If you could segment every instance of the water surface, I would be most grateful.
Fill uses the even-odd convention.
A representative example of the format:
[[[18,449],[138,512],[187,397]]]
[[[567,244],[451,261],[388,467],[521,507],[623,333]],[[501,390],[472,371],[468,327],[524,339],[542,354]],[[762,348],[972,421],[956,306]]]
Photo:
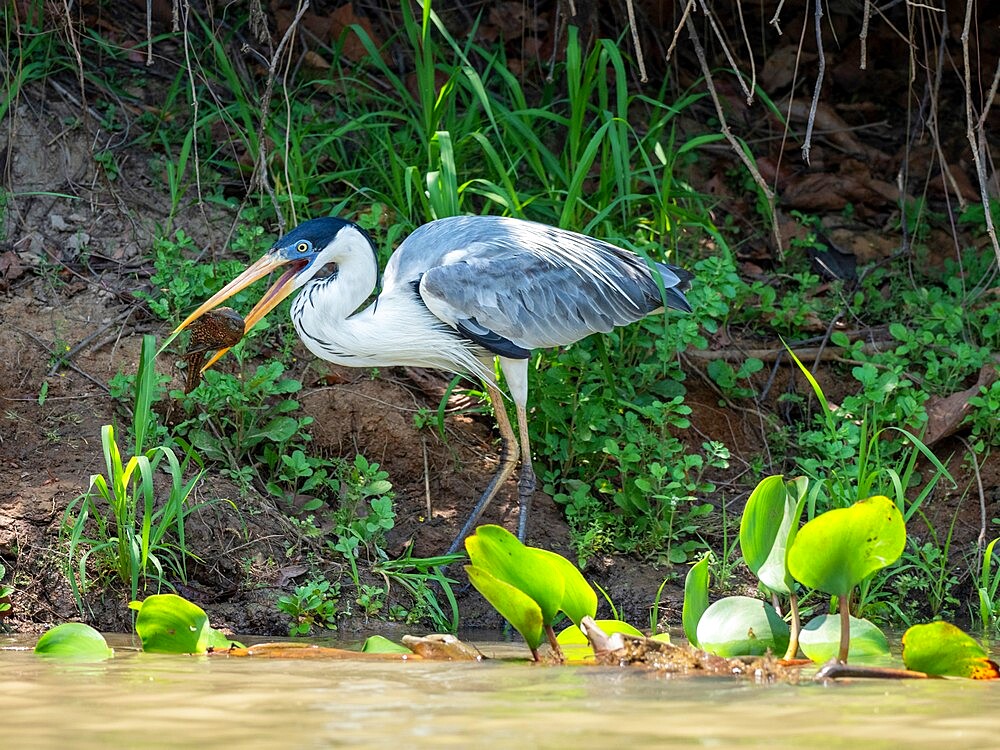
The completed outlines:
[[[995,748],[1000,727],[1000,684],[947,680],[761,686],[722,678],[666,678],[642,670],[589,667],[543,667],[505,661],[481,663],[318,661],[232,659],[144,654],[123,649],[128,639],[115,640],[116,658],[100,664],[74,665],[44,660],[16,647],[33,646],[34,639],[0,638],[0,745],[7,748],[59,747],[64,748],[301,748],[324,747],[375,748],[492,748],[833,747],[877,748],[924,747]],[[518,657],[524,651],[506,644],[478,643],[485,653]]]

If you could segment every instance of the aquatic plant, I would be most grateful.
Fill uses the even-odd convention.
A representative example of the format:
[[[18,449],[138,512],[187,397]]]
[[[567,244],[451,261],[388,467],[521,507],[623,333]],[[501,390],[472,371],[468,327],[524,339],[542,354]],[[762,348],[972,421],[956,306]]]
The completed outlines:
[[[175,594],[152,595],[141,601],[131,601],[129,607],[138,612],[134,628],[142,643],[143,651],[153,653],[201,654],[211,650],[219,650],[242,645],[229,639],[224,633],[211,627],[208,616],[200,607]]]
[[[740,546],[746,564],[758,578],[762,587],[769,593],[788,597],[791,621],[785,659],[794,658],[798,650],[800,623],[794,580],[788,568],[787,559],[788,552],[798,532],[799,522],[808,496],[809,480],[803,476],[786,483],[780,474],[763,479],[749,497],[742,516],[740,528]]]
[[[44,633],[38,640],[34,649],[35,654],[66,661],[83,662],[103,661],[114,656],[114,651],[108,645],[103,635],[89,625],[77,622],[69,622],[55,626]]]
[[[841,626],[838,659],[844,663],[848,659],[850,634],[850,598],[855,587],[873,573],[895,562],[901,555],[906,542],[906,528],[901,514],[893,501],[883,496],[872,496],[849,507],[831,510],[806,523],[798,532],[788,552],[787,563],[791,574],[802,584],[838,596]]]
[[[555,654],[561,658],[562,654],[553,626],[558,613],[563,612],[577,625],[588,615],[592,617],[596,614],[597,594],[576,567],[564,557],[544,549],[528,547],[500,526],[484,525],[464,541],[471,563],[465,568],[472,584],[523,637],[531,651],[535,662],[539,660],[538,647],[546,636]]]
[[[910,627],[903,636],[903,661],[907,668],[933,675],[962,677],[974,679],[1000,679],[1000,666],[988,658],[988,654],[981,644],[958,628],[950,623],[939,621]]]

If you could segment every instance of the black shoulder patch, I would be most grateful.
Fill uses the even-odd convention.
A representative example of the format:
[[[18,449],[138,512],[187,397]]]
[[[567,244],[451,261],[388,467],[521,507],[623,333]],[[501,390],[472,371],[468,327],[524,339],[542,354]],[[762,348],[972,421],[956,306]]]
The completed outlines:
[[[482,346],[491,352],[500,356],[512,359],[526,359],[530,357],[531,351],[515,344],[508,339],[480,325],[473,317],[472,319],[455,321],[458,331],[474,342]]]

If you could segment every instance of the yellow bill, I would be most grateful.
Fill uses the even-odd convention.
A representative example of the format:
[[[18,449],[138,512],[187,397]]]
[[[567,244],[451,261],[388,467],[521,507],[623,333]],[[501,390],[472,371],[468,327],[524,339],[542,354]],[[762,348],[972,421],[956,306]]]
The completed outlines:
[[[287,259],[276,253],[267,253],[200,306],[173,331],[174,336],[204,314],[240,291],[283,265],[292,264],[267,291],[245,318],[245,334],[294,290],[294,278],[307,265],[307,261]],[[201,369],[202,373],[208,369],[228,351],[229,346],[216,352]]]

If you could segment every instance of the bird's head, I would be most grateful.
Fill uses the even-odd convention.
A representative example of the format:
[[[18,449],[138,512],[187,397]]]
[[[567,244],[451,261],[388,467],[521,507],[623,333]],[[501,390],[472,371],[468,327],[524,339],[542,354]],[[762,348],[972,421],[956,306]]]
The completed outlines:
[[[244,319],[246,333],[284,299],[329,267],[336,273],[337,265],[354,253],[363,252],[374,253],[374,246],[366,233],[354,223],[333,216],[305,221],[284,235],[260,258],[189,315],[172,333],[177,334],[203,315],[254,282],[281,267],[288,266]],[[206,370],[227,352],[227,348],[218,351],[201,369]]]

